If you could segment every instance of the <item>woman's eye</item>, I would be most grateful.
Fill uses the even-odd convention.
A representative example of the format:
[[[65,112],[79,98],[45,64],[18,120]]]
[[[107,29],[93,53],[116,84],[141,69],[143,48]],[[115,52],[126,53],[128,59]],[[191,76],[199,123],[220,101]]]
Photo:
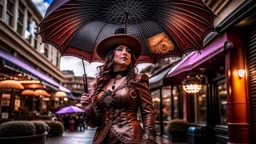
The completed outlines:
[[[122,51],[122,48],[117,48],[117,51]]]
[[[131,53],[131,49],[126,49],[127,52]]]

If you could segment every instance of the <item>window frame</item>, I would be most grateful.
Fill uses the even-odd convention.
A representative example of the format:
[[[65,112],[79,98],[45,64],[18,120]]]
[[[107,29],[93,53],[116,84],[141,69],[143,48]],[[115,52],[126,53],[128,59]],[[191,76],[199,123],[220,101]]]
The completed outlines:
[[[25,29],[26,32],[24,33],[28,32],[29,33],[29,37],[26,37],[26,34],[25,37],[26,41],[31,44],[32,40],[32,32],[31,28],[32,22],[32,15],[28,10],[27,12],[27,20],[26,31]]]
[[[14,12],[14,1],[12,0],[7,0],[6,14],[6,18],[5,21],[9,26],[13,27]],[[8,4],[11,3],[12,5],[12,7],[11,12],[8,8]],[[7,23],[7,18],[9,15],[10,17],[10,19],[8,19],[9,20]]]
[[[0,0],[0,19],[4,18],[3,17],[3,0]]]
[[[23,33],[24,21],[25,11],[25,7],[21,2],[20,0],[19,2],[18,11],[17,26],[17,30],[16,30],[21,36]],[[20,14],[22,14],[22,21],[20,21]],[[19,30],[19,25],[21,27]]]
[[[226,126],[229,124],[221,124],[221,119],[220,104],[220,99],[218,93],[218,86],[219,84],[224,82],[225,84],[226,82],[225,76],[222,76],[214,81],[214,93],[215,109],[215,114],[216,112],[215,116],[216,116],[215,120],[215,124],[221,126]],[[227,111],[227,108],[226,109]]]

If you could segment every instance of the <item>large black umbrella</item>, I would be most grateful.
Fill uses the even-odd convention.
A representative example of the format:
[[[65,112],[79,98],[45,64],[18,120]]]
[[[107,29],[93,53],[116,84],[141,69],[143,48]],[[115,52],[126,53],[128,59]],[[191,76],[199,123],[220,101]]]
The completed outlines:
[[[42,36],[43,42],[51,44],[59,50],[62,56],[75,56],[83,59],[89,62],[101,61],[95,53],[95,47],[99,41],[113,34],[115,30],[126,25],[127,29],[127,33],[136,37],[142,42],[143,46],[142,54],[138,61],[141,62],[150,62],[154,63],[164,58],[172,56],[181,56],[190,51],[203,49],[203,42],[204,38],[209,32],[214,30],[213,25],[214,15],[210,9],[200,0],[54,0],[49,7],[44,18],[40,24],[40,30],[39,34]]]

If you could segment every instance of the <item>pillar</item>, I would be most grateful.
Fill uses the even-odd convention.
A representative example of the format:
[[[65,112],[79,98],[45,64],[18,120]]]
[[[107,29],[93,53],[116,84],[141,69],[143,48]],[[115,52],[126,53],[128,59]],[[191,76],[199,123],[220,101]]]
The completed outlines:
[[[245,58],[243,50],[243,47],[241,39],[242,39],[242,34],[237,30],[232,30],[228,31],[227,35],[230,42],[226,42],[225,45],[226,54],[225,57],[225,70],[227,89],[227,103],[228,125],[228,138],[229,136],[228,144],[241,144],[241,143],[245,144],[249,143],[249,132],[248,111],[248,107],[247,96],[248,96],[246,92],[247,90],[245,77],[239,78],[237,71],[240,69],[245,69]]]

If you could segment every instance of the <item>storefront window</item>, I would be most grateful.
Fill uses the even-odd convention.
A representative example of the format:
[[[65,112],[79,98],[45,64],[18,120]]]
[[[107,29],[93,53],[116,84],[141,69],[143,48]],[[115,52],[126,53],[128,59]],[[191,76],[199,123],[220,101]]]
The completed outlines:
[[[223,125],[227,125],[227,94],[226,85],[225,81],[222,81],[218,83],[217,88],[217,96],[219,101],[218,102],[219,114],[220,118],[219,122],[220,122],[219,124]]]
[[[167,127],[168,122],[172,119],[171,110],[171,86],[166,86],[162,88],[162,111],[163,115],[162,115],[164,130],[164,135],[167,135],[166,131],[165,131]]]
[[[176,86],[174,86],[172,91],[173,95],[173,119],[178,119],[179,117],[179,94],[178,87]]]
[[[169,86],[165,86],[167,87],[163,87],[162,90],[162,101],[163,99],[162,104],[162,105],[163,117],[162,115],[163,121],[167,121],[171,120],[171,87]]]
[[[160,133],[160,90],[158,89],[156,90],[151,92],[152,99],[153,101],[153,105],[155,113],[156,123],[156,129],[157,133]]]
[[[206,106],[206,102],[207,86],[205,85],[203,85],[201,90],[198,93],[194,94],[194,99],[195,115],[195,123],[204,123],[202,124],[206,123],[206,111],[207,113]]]

